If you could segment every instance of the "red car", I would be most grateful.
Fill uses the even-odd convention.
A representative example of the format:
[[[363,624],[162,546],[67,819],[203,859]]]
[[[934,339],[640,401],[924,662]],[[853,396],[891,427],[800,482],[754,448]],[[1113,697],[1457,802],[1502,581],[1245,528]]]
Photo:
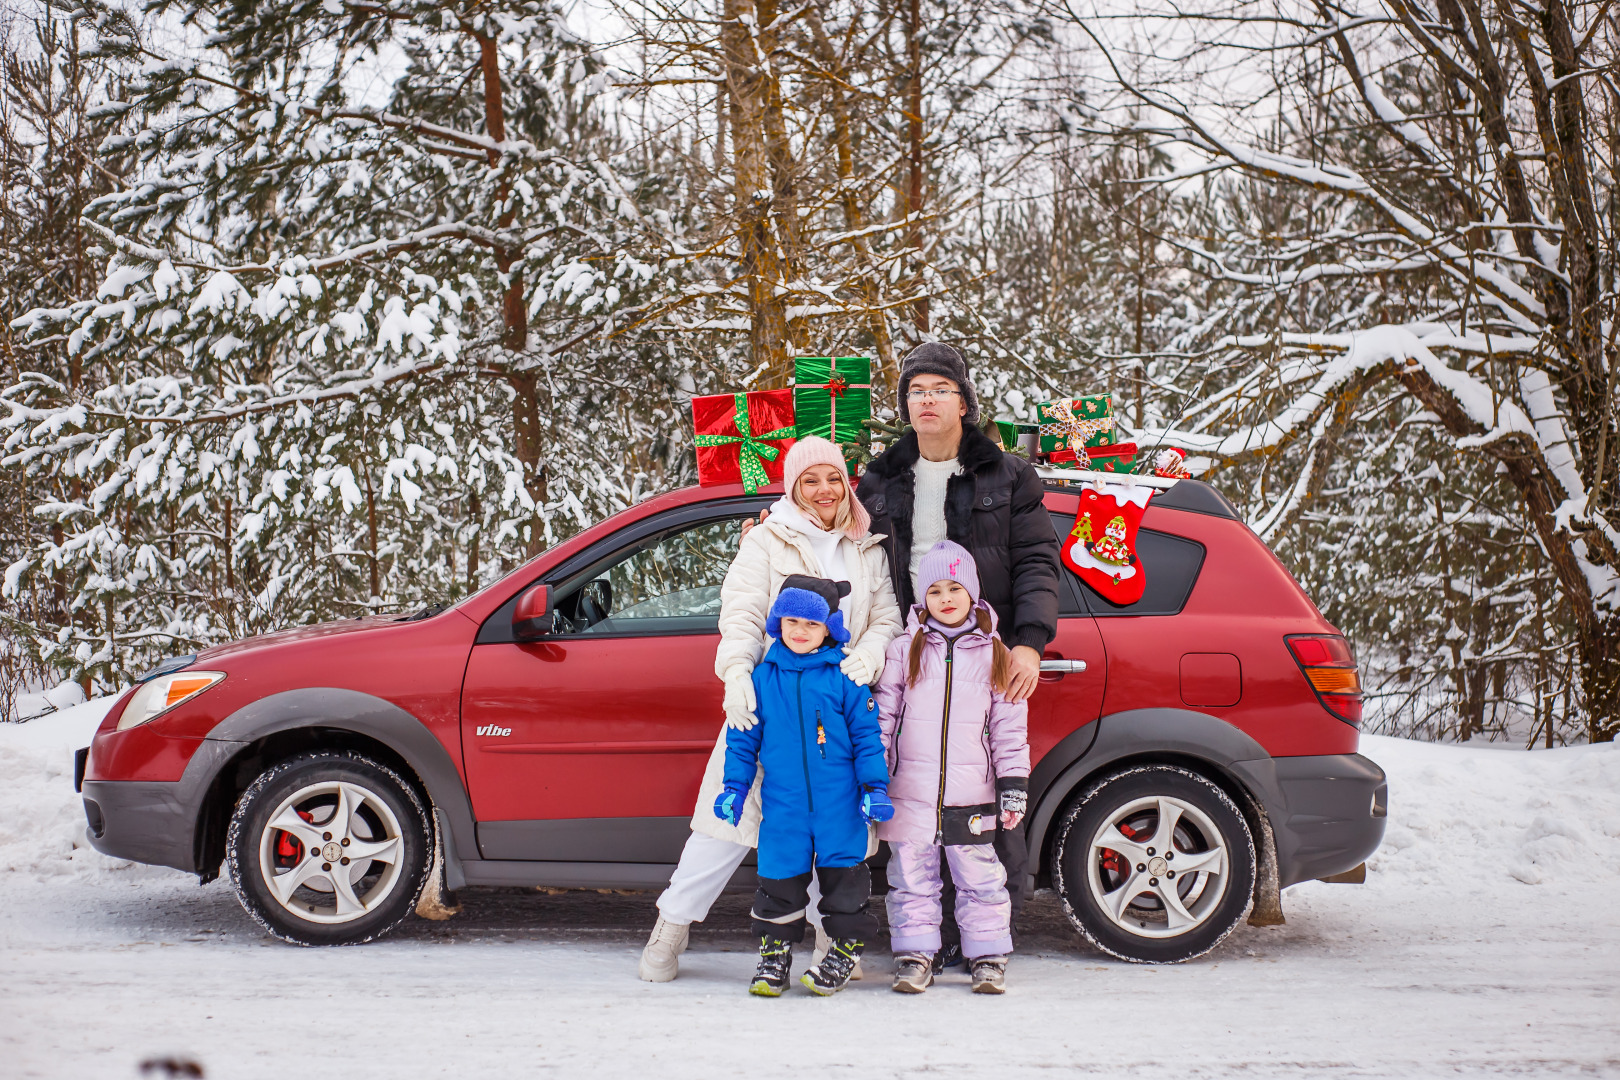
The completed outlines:
[[[216,877],[225,863],[245,909],[273,935],[304,944],[370,941],[408,916],[439,857],[444,886],[662,887],[679,856],[707,757],[722,723],[721,684],[713,675],[721,581],[737,549],[741,523],[777,497],[718,487],[675,491],[626,510],[570,539],[453,607],[298,628],[174,658],[149,674],[112,709],[78,765],[92,844],[106,854]],[[1384,828],[1385,774],[1357,751],[1362,699],[1351,649],[1225,499],[1207,484],[1182,480],[1151,499],[1137,543],[1148,586],[1140,602],[1117,608],[1064,569],[1060,625],[1030,707],[1029,885],[1055,888],[1076,928],[1101,949],[1132,961],[1178,961],[1209,951],[1240,921],[1257,891],[1354,870],[1379,844]],[[1045,499],[1059,537],[1067,535],[1079,503],[1074,489],[1050,483]]]

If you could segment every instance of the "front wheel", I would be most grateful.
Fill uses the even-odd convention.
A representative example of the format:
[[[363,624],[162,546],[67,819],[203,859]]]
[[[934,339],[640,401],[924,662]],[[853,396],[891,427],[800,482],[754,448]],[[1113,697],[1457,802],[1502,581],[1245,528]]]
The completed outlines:
[[[430,821],[420,796],[395,770],[354,752],[321,752],[297,756],[267,769],[243,793],[232,816],[227,837],[227,864],[238,898],[250,916],[274,936],[301,945],[361,944],[389,932],[410,914],[425,883],[432,857]]]
[[[1213,949],[1237,926],[1248,907],[1255,883],[1256,857],[1251,831],[1241,811],[1221,788],[1197,773],[1176,766],[1150,765],[1127,769],[1093,783],[1061,819],[1054,838],[1053,878],[1068,918],[1093,945],[1117,957],[1134,962],[1175,963],[1198,957]]]

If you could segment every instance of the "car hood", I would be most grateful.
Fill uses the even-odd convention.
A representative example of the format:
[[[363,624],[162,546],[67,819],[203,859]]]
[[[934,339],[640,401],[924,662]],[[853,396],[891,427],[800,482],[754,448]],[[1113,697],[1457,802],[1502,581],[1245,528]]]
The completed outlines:
[[[398,625],[402,617],[396,614],[370,616],[290,628],[212,647],[200,653],[194,666],[201,667],[237,655],[317,639],[344,636],[375,630],[385,627]]]

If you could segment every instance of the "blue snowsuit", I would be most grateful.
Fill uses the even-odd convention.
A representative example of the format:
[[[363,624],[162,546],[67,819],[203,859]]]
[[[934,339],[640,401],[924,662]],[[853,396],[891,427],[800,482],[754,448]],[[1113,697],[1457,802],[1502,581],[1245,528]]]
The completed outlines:
[[[858,686],[839,670],[843,652],[831,644],[809,654],[798,654],[776,640],[753,672],[759,722],[748,731],[727,730],[725,780],[747,789],[756,777],[756,765],[762,765],[761,798],[763,816],[759,832],[758,873],[761,878],[784,879],[809,874],[813,867],[848,867],[864,862],[869,832],[859,810],[863,785],[887,786],[888,775],[875,702],[869,688]]]

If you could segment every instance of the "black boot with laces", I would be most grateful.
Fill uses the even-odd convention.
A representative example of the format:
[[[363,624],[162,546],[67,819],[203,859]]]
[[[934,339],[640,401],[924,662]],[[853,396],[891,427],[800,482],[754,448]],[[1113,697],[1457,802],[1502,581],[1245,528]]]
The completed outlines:
[[[760,996],[775,997],[781,996],[788,984],[792,963],[792,943],[766,936],[762,938],[757,970],[749,989],[749,993]]]
[[[801,983],[813,993],[819,996],[829,996],[841,990],[848,982],[854,969],[859,962],[864,946],[862,942],[854,939],[834,938],[824,957],[801,977]]]

